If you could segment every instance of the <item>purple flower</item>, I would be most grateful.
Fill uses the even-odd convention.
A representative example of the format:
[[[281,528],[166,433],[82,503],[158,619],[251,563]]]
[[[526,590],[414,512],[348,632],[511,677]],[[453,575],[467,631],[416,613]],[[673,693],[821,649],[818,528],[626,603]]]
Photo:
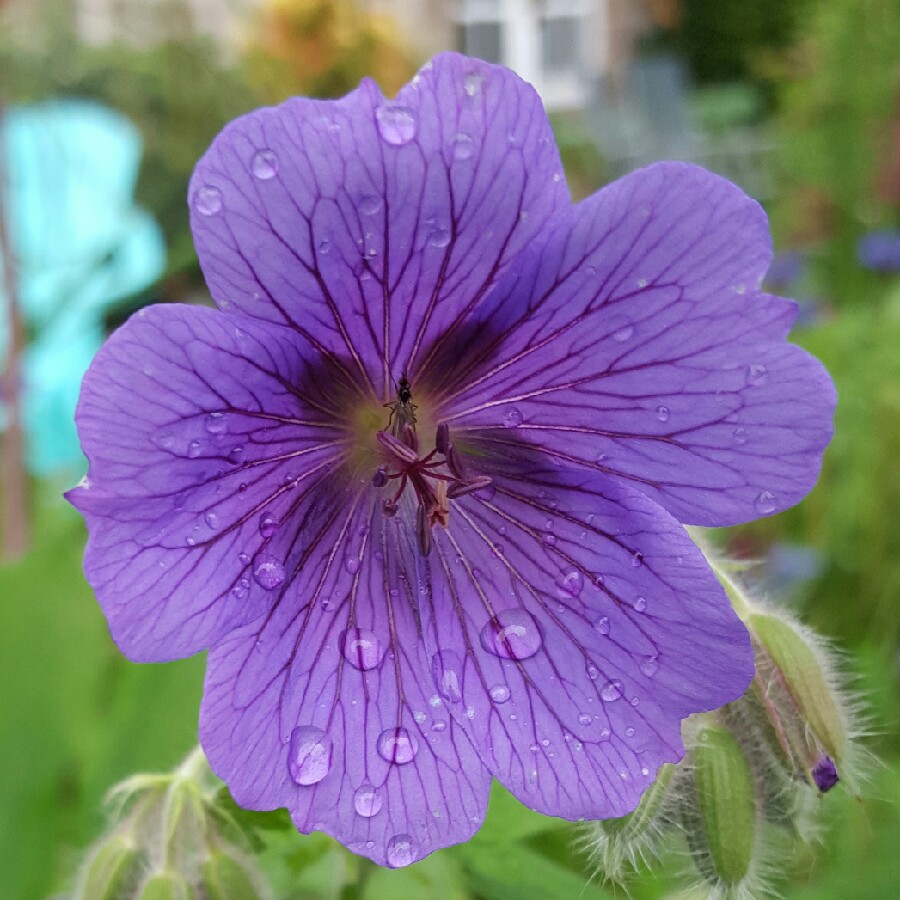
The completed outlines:
[[[299,830],[323,829],[378,862],[401,866],[470,835],[482,824],[492,775],[535,810],[571,819],[620,816],[632,809],[662,763],[682,757],[681,719],[741,696],[754,670],[749,639],[709,567],[680,524],[727,525],[784,510],[811,490],[830,431],[834,391],[821,365],[785,340],[796,305],[757,290],[772,252],[764,212],[732,184],[693,166],[667,163],[639,171],[572,207],[550,128],[535,91],[504,68],[450,54],[437,57],[391,102],[370,81],[337,103],[298,99],[245,116],[228,126],[198,165],[189,191],[196,247],[218,310],[171,306],[144,309],[107,341],[85,381],[77,419],[91,472],[70,497],[90,524],[85,568],[121,650],[133,660],[169,660],[210,648],[199,734],[209,760],[241,805],[259,809],[287,806]]]
[[[811,772],[814,783],[820,792],[825,793],[832,789],[840,780],[835,763],[828,755],[821,754]]]
[[[900,230],[890,229],[883,229],[868,233],[859,239],[857,247],[857,256],[861,267],[877,272],[890,273],[900,272]]]

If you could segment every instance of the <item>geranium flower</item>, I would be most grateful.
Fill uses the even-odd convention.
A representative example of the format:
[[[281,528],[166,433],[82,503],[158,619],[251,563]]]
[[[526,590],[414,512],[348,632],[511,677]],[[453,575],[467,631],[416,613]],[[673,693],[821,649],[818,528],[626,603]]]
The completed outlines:
[[[121,650],[135,661],[168,660],[210,649],[199,736],[212,766],[244,807],[289,809],[299,830],[321,829],[379,863],[402,866],[471,835],[483,821],[492,776],[535,810],[571,819],[619,816],[632,809],[662,763],[682,757],[681,719],[740,697],[754,671],[749,638],[703,558],[680,524],[727,525],[783,510],[810,491],[830,432],[834,391],[821,365],[785,340],[796,306],[757,290],[772,252],[761,208],[729,182],[690,165],[665,164],[638,171],[573,207],[547,120],[535,91],[506,69],[449,53],[436,58],[392,101],[370,81],[337,103],[298,99],[248,115],[227,126],[197,167],[189,193],[197,251],[218,310],[173,306],[144,309],[108,340],[85,380],[77,419],[91,471],[71,497],[90,525],[85,568]]]

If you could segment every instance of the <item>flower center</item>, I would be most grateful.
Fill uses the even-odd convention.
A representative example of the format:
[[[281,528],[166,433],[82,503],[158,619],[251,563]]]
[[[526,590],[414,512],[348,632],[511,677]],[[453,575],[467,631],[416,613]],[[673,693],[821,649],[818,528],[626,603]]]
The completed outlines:
[[[437,525],[447,528],[450,515],[450,501],[488,486],[492,479],[468,472],[450,437],[449,427],[443,422],[436,427],[434,450],[422,456],[416,426],[416,409],[408,381],[404,375],[398,386],[397,399],[386,405],[390,410],[388,428],[378,432],[376,436],[383,459],[373,478],[373,486],[381,488],[393,487],[382,500],[384,515],[391,517],[397,514],[404,491],[409,487],[416,507],[416,526],[418,546],[422,556],[428,556],[432,546],[432,528]]]

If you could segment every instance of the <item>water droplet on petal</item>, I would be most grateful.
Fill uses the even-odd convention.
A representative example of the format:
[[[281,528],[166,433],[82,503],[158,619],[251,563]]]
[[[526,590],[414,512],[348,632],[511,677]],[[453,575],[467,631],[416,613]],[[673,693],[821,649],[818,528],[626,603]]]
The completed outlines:
[[[768,515],[774,512],[777,507],[775,496],[769,490],[764,490],[755,499],[754,504],[756,511],[762,515]]]
[[[623,343],[631,339],[634,333],[634,326],[630,325],[625,325],[613,332],[613,338],[616,342]]]
[[[595,630],[600,634],[606,636],[610,634],[610,623],[608,617],[602,616],[594,624]]]
[[[418,749],[418,744],[413,735],[409,733],[407,729],[402,727],[396,727],[385,730],[378,739],[377,746],[380,756],[388,762],[401,765],[410,763],[414,758]]]
[[[359,208],[361,213],[368,216],[374,215],[380,211],[383,206],[383,200],[379,197],[374,195],[370,195],[362,198],[359,204]]]
[[[273,590],[281,585],[285,579],[285,568],[281,561],[268,554],[263,554],[257,558],[253,573],[255,581],[266,590]]]
[[[762,386],[768,381],[768,371],[765,365],[759,364],[751,364],[748,368],[746,381],[749,386]]]
[[[746,429],[742,427],[739,427],[733,430],[733,438],[735,443],[739,445],[744,445],[747,441],[747,433]]]
[[[494,703],[501,704],[507,702],[510,697],[510,690],[504,685],[496,685],[490,688],[489,692],[491,699]]]
[[[330,251],[331,247],[331,242],[327,239],[322,239],[319,243],[317,248],[320,255],[325,255]]]
[[[475,72],[470,72],[465,76],[464,83],[464,88],[466,93],[469,97],[473,97],[479,94],[485,78],[482,74]]]
[[[355,791],[353,799],[354,807],[357,814],[365,818],[370,818],[375,816],[381,809],[383,805],[383,798],[376,788],[369,784],[364,784]]]
[[[382,139],[387,143],[394,146],[401,146],[407,144],[414,138],[416,130],[416,122],[413,112],[406,107],[394,105],[388,105],[377,108],[376,113],[377,126]]]
[[[194,459],[200,456],[201,452],[201,445],[199,441],[194,440],[189,443],[187,449],[187,454],[188,458]]]
[[[617,700],[622,697],[622,682],[617,680],[611,680],[601,690],[600,695],[602,700],[606,702],[612,702]]]
[[[643,674],[648,677],[653,677],[657,672],[659,667],[658,658],[655,656],[650,656],[645,658],[644,658],[640,664],[640,669]]]
[[[205,514],[204,519],[207,525],[210,529],[215,530],[219,527],[219,522],[217,513],[213,511],[210,511]]]
[[[394,868],[398,868],[408,866],[415,860],[417,852],[417,847],[411,836],[407,834],[399,834],[390,839],[386,851],[386,858],[388,865]]]
[[[256,152],[253,157],[251,164],[251,168],[254,176],[260,180],[268,180],[272,178],[277,174],[279,166],[279,161],[275,152],[269,149],[263,149]]]
[[[638,552],[633,553],[631,562],[633,567],[638,568],[643,564],[644,556],[640,551],[636,551]]]
[[[590,714],[583,713],[578,716],[578,721],[580,725],[584,726],[588,726],[592,723],[593,719]]]
[[[299,785],[311,785],[320,782],[328,773],[331,767],[332,749],[331,741],[322,730],[314,726],[302,726],[293,729],[290,738],[288,757],[288,767],[291,778]]]
[[[642,596],[638,596],[635,600],[633,607],[635,611],[640,612],[644,612],[647,606],[647,602],[646,598]]]
[[[280,526],[279,520],[270,512],[264,512],[260,518],[258,526],[259,532],[262,537],[267,538],[273,536]]]
[[[194,207],[198,213],[204,216],[211,216],[216,214],[222,209],[223,201],[221,191],[215,187],[207,185],[199,187],[194,197]]]
[[[373,669],[380,665],[384,655],[384,648],[374,632],[358,628],[349,628],[342,633],[341,640],[342,652],[347,661],[356,668],[365,671]]]
[[[670,412],[669,408],[663,405],[657,407],[656,415],[659,421],[664,422],[668,421],[670,416]]]
[[[561,595],[576,597],[581,594],[584,586],[584,578],[581,572],[575,569],[572,569],[564,574],[557,582],[558,589]]]
[[[352,555],[348,555],[344,562],[344,567],[347,572],[352,575],[357,573],[360,570],[361,562],[358,557]]]
[[[446,721],[442,719],[435,719],[432,725],[432,730],[436,732],[443,732],[446,728]]]
[[[589,663],[586,667],[586,672],[590,680],[595,681],[599,678],[600,673],[598,668],[594,664]]]
[[[485,625],[481,632],[481,643],[484,649],[496,656],[502,658],[520,660],[528,658],[536,654],[542,645],[542,637],[537,624],[533,617],[524,610],[514,608],[501,611]]]
[[[212,412],[205,417],[204,426],[208,433],[216,435],[225,433],[228,429],[228,423],[225,414],[221,412]]]
[[[475,144],[471,136],[463,132],[455,134],[453,142],[453,155],[455,159],[462,161],[470,159],[473,155],[475,151]]]
[[[436,226],[429,231],[427,238],[427,242],[429,246],[440,249],[446,248],[450,243],[452,235],[450,229],[443,226]]]
[[[513,407],[505,412],[502,418],[502,423],[505,428],[515,428],[520,426],[524,419],[523,415],[519,409]]]
[[[637,281],[637,286],[642,289],[646,287],[648,283],[648,279],[642,278]]]
[[[461,679],[462,665],[459,657],[453,650],[441,650],[432,657],[432,673],[436,688],[442,697],[449,702],[458,702],[462,699]]]

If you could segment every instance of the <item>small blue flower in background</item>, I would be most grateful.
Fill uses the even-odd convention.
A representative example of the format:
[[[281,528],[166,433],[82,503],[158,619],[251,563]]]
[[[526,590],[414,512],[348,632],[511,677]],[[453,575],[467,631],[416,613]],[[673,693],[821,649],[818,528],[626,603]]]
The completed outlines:
[[[151,285],[165,270],[165,246],[160,229],[149,215],[134,205],[133,196],[141,154],[141,137],[125,117],[90,101],[60,100],[8,109],[0,126],[0,138],[8,181],[4,190],[18,277],[19,300],[30,337],[24,360],[24,410],[28,441],[28,468],[39,475],[82,465],[73,416],[82,376],[101,343],[103,316],[116,302]],[[8,301],[4,295],[0,304],[0,367],[4,366],[8,349]],[[0,431],[6,414],[0,405]]]
[[[862,267],[876,272],[893,273],[900,273],[900,229],[883,229],[868,233],[859,240],[857,247],[857,254],[859,262]]]

